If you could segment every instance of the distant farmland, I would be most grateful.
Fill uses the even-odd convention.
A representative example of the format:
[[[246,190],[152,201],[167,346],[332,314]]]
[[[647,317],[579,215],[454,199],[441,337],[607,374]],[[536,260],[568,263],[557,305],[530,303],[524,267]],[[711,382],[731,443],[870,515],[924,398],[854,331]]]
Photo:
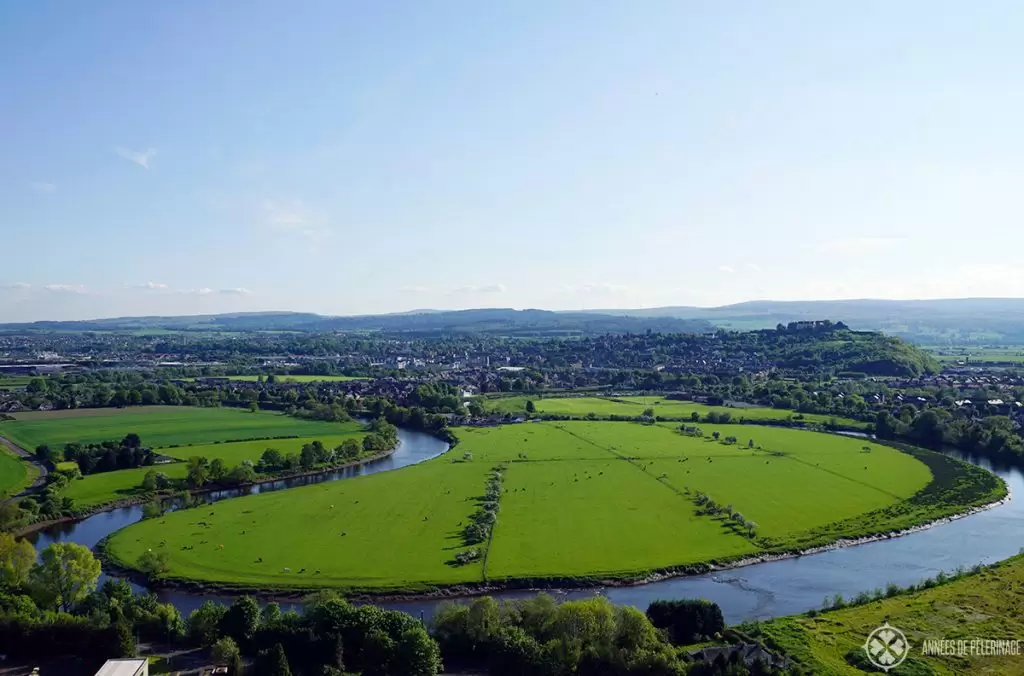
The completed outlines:
[[[571,416],[582,418],[592,413],[598,416],[620,416],[633,417],[641,415],[647,408],[653,409],[654,415],[669,418],[689,418],[696,412],[701,419],[709,413],[723,414],[727,412],[735,423],[741,421],[803,420],[808,422],[827,423],[834,418],[838,424],[849,426],[862,426],[866,424],[852,419],[821,414],[803,414],[788,410],[762,407],[712,406],[689,401],[673,400],[658,396],[593,397],[533,398],[525,396],[485,399],[485,405],[496,412],[520,414],[525,413],[527,400],[533,400],[537,412]]]
[[[361,376],[327,375],[275,375],[274,377],[277,382],[282,383],[292,382],[297,383],[328,382],[341,382],[357,380],[365,380],[369,378]],[[232,376],[211,376],[214,377],[225,377],[230,380],[252,382],[256,382],[262,376],[258,375],[234,375]],[[187,378],[186,380],[192,381],[197,380],[197,378]],[[264,380],[269,376],[263,375]]]
[[[341,423],[308,421],[272,412],[253,412],[230,408],[205,408],[162,406],[62,410],[58,411],[17,413],[14,421],[0,422],[0,434],[29,450],[43,444],[58,448],[69,442],[90,443],[121,439],[128,433],[138,433],[144,445],[156,448],[259,438],[287,437],[332,436],[352,431]]]
[[[67,443],[97,443],[110,440],[119,440],[129,433],[138,433],[144,445],[157,448],[159,453],[181,460],[196,456],[222,459],[229,468],[245,460],[257,462],[265,449],[274,448],[285,453],[298,452],[304,444],[319,440],[332,449],[349,437],[363,438],[363,425],[355,421],[343,423],[308,421],[273,413],[262,412],[254,413],[237,409],[155,406],[118,409],[81,409],[16,414],[16,421],[0,422],[0,435],[29,450],[44,444],[58,449]],[[153,468],[173,479],[183,478],[186,472],[184,463],[172,463],[89,475],[72,482],[62,495],[75,499],[75,507],[83,508],[139,494],[142,477]],[[26,484],[32,479],[14,479],[16,467],[3,464],[0,468],[0,494],[8,477],[13,485]],[[224,442],[233,439],[257,439],[253,441]],[[11,458],[18,466],[26,464]]]

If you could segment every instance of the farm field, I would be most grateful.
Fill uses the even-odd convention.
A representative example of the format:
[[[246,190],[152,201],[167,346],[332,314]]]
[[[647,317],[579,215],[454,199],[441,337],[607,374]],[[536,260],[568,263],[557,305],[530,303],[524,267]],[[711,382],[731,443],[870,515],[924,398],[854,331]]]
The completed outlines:
[[[259,584],[283,587],[413,588],[429,584],[447,584],[481,579],[482,564],[478,562],[457,568],[445,564],[462,548],[458,525],[476,508],[472,498],[482,494],[489,467],[481,463],[449,463],[443,458],[398,471],[224,501],[210,506],[176,512],[123,529],[111,538],[107,551],[118,560],[132,563],[149,548],[166,551],[172,575],[233,584]]]
[[[68,442],[95,443],[123,438],[128,433],[138,433],[144,445],[156,448],[222,441],[292,436],[329,436],[352,431],[341,423],[308,421],[270,412],[251,412],[238,409],[152,406],[124,408],[80,409],[15,414],[16,420],[0,422],[0,434],[26,449],[32,449],[44,444],[59,448]]]
[[[342,382],[356,380],[366,380],[366,377],[337,375],[326,375],[322,376],[314,375],[276,375],[275,379],[280,383],[292,382],[297,383],[328,382]],[[225,376],[230,380],[253,382],[258,381],[260,375],[234,375],[230,376]],[[184,380],[194,381],[197,378],[188,378]]]
[[[26,387],[32,379],[30,376],[8,376],[6,377],[0,377],[0,389],[10,389]]]
[[[300,451],[305,444],[320,441],[329,448],[334,448],[348,438],[360,439],[366,434],[359,422],[340,424],[339,429],[350,428],[350,433],[340,435],[261,440],[244,442],[181,446],[161,449],[162,454],[184,461],[193,456],[205,457],[210,460],[219,458],[230,468],[246,460],[256,463],[267,448],[274,448],[286,454]],[[185,462],[177,462],[89,475],[72,482],[62,495],[75,499],[75,508],[85,508],[143,494],[140,485],[146,473],[152,469],[165,474],[172,479],[182,479],[187,475]]]
[[[360,440],[366,434],[361,423],[354,421],[345,423],[335,423],[334,434],[293,438],[267,439],[238,442],[189,445],[163,448],[160,453],[183,461],[194,456],[205,457],[209,459],[220,458],[230,467],[238,464],[244,460],[249,460],[255,463],[266,449],[273,448],[285,453],[299,452],[304,445],[319,440],[328,448],[335,448],[348,438],[356,438]]]
[[[653,408],[656,416],[679,418],[689,418],[695,411],[702,417],[710,413],[729,413],[734,421],[786,420],[792,417],[803,416],[803,420],[809,422],[828,423],[834,416],[818,414],[801,414],[786,410],[761,407],[742,407],[710,406],[693,402],[670,400],[659,397],[627,397],[615,398],[593,397],[566,397],[533,399],[537,412],[583,417],[591,413],[600,416],[614,415],[635,417],[641,415],[646,408]],[[485,400],[491,410],[504,413],[524,413],[526,402],[529,398],[524,396]],[[838,423],[849,426],[865,426],[862,422],[847,418],[835,417]]]
[[[72,498],[76,509],[81,509],[142,495],[141,484],[146,473],[152,470],[163,473],[172,479],[185,479],[187,472],[187,464],[178,462],[93,474],[70,482],[62,492],[62,496]]]
[[[129,527],[112,537],[107,552],[130,566],[145,549],[161,547],[169,553],[169,575],[226,584],[280,587],[344,587],[401,591],[451,583],[506,579],[629,577],[660,569],[707,561],[732,559],[799,542],[862,535],[875,523],[864,516],[889,512],[916,523],[949,514],[968,504],[999,499],[1002,486],[991,474],[988,485],[969,466],[922,450],[926,462],[891,448],[845,437],[785,428],[700,425],[706,434],[744,432],[738,445],[681,435],[673,424],[641,425],[629,422],[554,421],[456,430],[461,442],[450,454],[412,467],[357,479],[226,501],[198,511],[188,510]],[[455,553],[466,550],[459,532],[475,510],[491,469],[505,463],[498,521],[486,553],[486,570],[478,561],[458,568],[448,565]],[[694,501],[699,490],[722,505],[729,504],[759,525],[754,538],[721,516],[705,515]],[[935,485],[934,471],[944,487],[979,484],[976,492],[937,492],[912,510],[897,512]],[[755,441],[755,448],[747,448],[747,435]]]
[[[935,358],[944,363],[954,363],[958,362],[973,363],[1000,363],[1019,364],[1024,363],[1024,346],[992,347],[977,347],[973,346],[967,347],[932,346],[924,348],[932,353]]]
[[[911,645],[911,656],[893,674],[982,674],[999,675],[1024,673],[1024,663],[1019,655],[922,656],[923,641],[927,639],[969,640],[973,638],[1014,639],[1024,634],[1024,621],[1019,610],[1024,601],[1024,556],[1018,555],[983,571],[930,589],[904,594],[858,606],[819,614],[815,617],[798,616],[781,618],[758,624],[753,633],[761,638],[769,638],[809,673],[836,675],[865,673],[847,662],[846,655],[864,657],[863,645],[870,632],[887,621],[904,632]]]
[[[39,473],[37,467],[31,463],[24,460],[6,447],[0,444],[0,499],[16,494],[35,480]]]

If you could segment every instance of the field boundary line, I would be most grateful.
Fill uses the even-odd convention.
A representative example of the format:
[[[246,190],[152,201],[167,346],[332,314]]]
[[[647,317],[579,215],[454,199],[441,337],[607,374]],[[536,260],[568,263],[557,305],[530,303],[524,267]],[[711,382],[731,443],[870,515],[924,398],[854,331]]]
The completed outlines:
[[[835,471],[812,464],[802,459],[787,454],[782,456],[812,468],[863,486],[893,498],[899,501],[903,501],[907,499],[886,490],[863,481],[846,476]]]
[[[687,494],[670,484],[667,480],[663,480],[647,470],[646,466],[631,458],[620,454],[613,450],[602,446],[591,440],[558,426],[561,430],[574,437],[600,448],[633,466],[641,472],[680,497],[684,499],[687,503],[692,505],[692,501]]]

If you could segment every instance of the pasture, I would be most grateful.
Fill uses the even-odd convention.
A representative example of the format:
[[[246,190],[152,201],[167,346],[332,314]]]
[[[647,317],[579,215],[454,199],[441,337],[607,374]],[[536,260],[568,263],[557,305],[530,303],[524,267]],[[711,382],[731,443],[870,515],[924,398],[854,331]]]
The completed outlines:
[[[33,378],[29,376],[0,376],[0,389],[6,389],[25,388]]]
[[[292,438],[266,439],[226,443],[218,443],[168,447],[160,450],[161,454],[181,460],[196,456],[205,457],[211,460],[219,457],[229,468],[247,459],[255,463],[266,449],[273,448],[285,454],[299,452],[305,444],[320,440],[327,448],[335,448],[348,438],[361,439],[366,434],[361,423],[353,421],[345,423],[334,423],[333,434]]]
[[[284,454],[298,453],[305,444],[320,440],[327,448],[335,448],[348,438],[362,439],[366,432],[358,421],[338,425],[338,429],[350,429],[346,434],[311,437],[273,439],[241,442],[180,446],[161,449],[162,454],[183,461],[194,456],[204,457],[211,460],[220,458],[229,469],[246,460],[256,463],[267,448],[275,448]],[[165,474],[172,479],[184,479],[186,475],[186,463],[177,462],[89,475],[72,482],[62,494],[74,499],[76,508],[85,508],[143,494],[140,485],[146,473],[152,469]]]
[[[851,665],[846,656],[858,657],[865,664],[863,647],[867,636],[886,621],[903,631],[913,648],[907,661],[891,673],[898,674],[1021,674],[1022,666],[1020,655],[922,655],[923,642],[928,639],[1013,639],[1024,634],[1024,621],[1020,612],[1024,597],[1024,557],[1019,555],[984,570],[944,584],[912,593],[903,593],[857,606],[818,614],[814,617],[798,616],[779,618],[758,624],[752,631],[761,640],[770,640],[798,662],[806,674],[860,675],[866,672]]]
[[[172,479],[184,479],[188,471],[185,463],[170,463],[94,474],[71,481],[60,495],[72,498],[76,509],[84,509],[120,500],[137,497],[144,494],[141,484],[146,473],[152,470],[165,474]]]
[[[14,453],[5,446],[0,443],[0,499],[16,494],[35,480],[39,473],[37,467]]]
[[[671,418],[690,418],[694,412],[702,418],[710,413],[729,413],[732,422],[784,421],[791,419],[825,424],[834,418],[838,424],[849,426],[862,426],[866,424],[852,419],[812,413],[801,414],[788,410],[761,407],[713,406],[687,401],[671,400],[655,396],[648,397],[629,396],[625,397],[574,397],[533,399],[537,412],[583,418],[592,413],[598,417],[615,416],[637,417],[646,409],[652,408],[656,416]],[[525,413],[526,402],[531,397],[521,396],[485,400],[487,408],[496,412],[520,414]]]
[[[275,375],[274,377],[277,383],[304,383],[327,382],[343,382],[357,380],[365,380],[369,378],[361,376],[327,375]],[[233,375],[231,376],[225,376],[230,380],[249,382],[257,382],[261,376],[259,375]],[[185,379],[193,382],[196,378]],[[262,376],[265,380],[267,375]]]
[[[453,567],[445,564],[462,548],[458,525],[475,509],[473,499],[483,492],[488,466],[472,463],[450,463],[440,459],[398,471],[230,500],[164,515],[117,532],[106,550],[116,559],[130,564],[149,548],[166,552],[171,571],[176,576],[233,584],[270,585],[278,587],[415,588],[426,585],[480,580],[482,563]]]
[[[1001,485],[996,481],[971,494],[931,492],[945,501],[919,501],[940,478],[943,486],[984,484],[968,465],[922,450],[927,462],[885,446],[839,436],[786,428],[700,425],[707,435],[719,430],[723,441],[686,436],[671,424],[644,425],[628,422],[555,421],[457,430],[461,442],[450,454],[401,470],[327,484],[242,498],[172,514],[122,530],[111,539],[107,552],[129,566],[149,547],[167,551],[170,576],[234,585],[301,588],[334,587],[402,591],[455,583],[544,578],[591,580],[642,575],[654,570],[790,549],[794,543],[860,536],[877,526],[878,515],[894,514],[900,521],[918,523],[951,513],[968,504],[998,499]],[[489,543],[481,545],[487,564],[449,565],[455,553],[467,551],[460,534],[482,497],[489,472],[504,463],[498,519]],[[698,490],[757,523],[756,534],[748,533],[720,514],[709,514],[696,503]],[[743,432],[738,444],[723,443],[725,435]]]
[[[17,413],[14,421],[0,422],[0,434],[26,449],[33,449],[43,444],[58,448],[72,442],[87,444],[120,439],[129,433],[138,433],[144,445],[156,448],[259,438],[329,436],[352,431],[341,423],[302,420],[272,412],[254,412],[230,408],[205,408],[161,406],[123,408],[73,409],[56,411]]]

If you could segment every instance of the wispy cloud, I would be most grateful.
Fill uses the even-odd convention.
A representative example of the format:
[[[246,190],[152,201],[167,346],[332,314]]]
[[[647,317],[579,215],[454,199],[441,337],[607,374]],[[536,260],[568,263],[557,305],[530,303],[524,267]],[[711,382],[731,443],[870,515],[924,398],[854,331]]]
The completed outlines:
[[[318,240],[330,234],[330,230],[325,217],[307,206],[302,200],[295,200],[284,202],[273,200],[265,200],[262,205],[263,218],[266,224],[279,231],[298,234],[313,240]]]
[[[735,274],[736,270],[733,267],[724,265],[718,268],[720,272],[722,272],[728,274]]]
[[[167,284],[150,281],[145,283],[136,285],[132,288],[136,289],[158,291],[156,290],[166,290],[170,287]]]
[[[762,271],[762,268],[758,264],[754,263],[749,263],[744,266],[747,271],[755,273],[758,273]]]
[[[213,293],[213,289],[206,287],[190,289],[184,289],[177,292],[180,293],[192,295],[203,295],[201,296],[210,295]]]
[[[84,285],[78,284],[48,284],[43,286],[43,289],[49,292],[56,293],[65,293],[82,294],[87,293],[88,289]]]
[[[898,247],[907,240],[902,237],[858,237],[837,239],[823,242],[817,246],[817,252],[827,254],[849,256],[857,256],[877,253]]]
[[[123,158],[135,163],[148,170],[150,160],[158,151],[154,148],[149,148],[143,152],[134,151],[120,146],[114,149],[116,153]]]
[[[34,181],[28,183],[28,186],[34,190],[41,193],[51,194],[57,191],[57,184],[50,182]]]
[[[431,289],[425,286],[412,285],[414,286],[405,286],[398,288],[399,292],[415,294],[426,293]]]
[[[218,292],[221,294],[230,295],[247,295],[252,293],[249,289],[241,287],[233,288],[222,289]]]
[[[629,287],[625,285],[607,282],[601,282],[567,287],[568,292],[580,295],[607,295],[621,293],[628,291]]]
[[[462,294],[485,293],[502,293],[506,291],[506,285],[499,283],[491,283],[493,284],[477,285],[466,285],[454,289],[452,293]]]
[[[26,290],[31,288],[31,284],[24,282],[15,282],[7,284],[0,285],[0,289],[13,290]]]

